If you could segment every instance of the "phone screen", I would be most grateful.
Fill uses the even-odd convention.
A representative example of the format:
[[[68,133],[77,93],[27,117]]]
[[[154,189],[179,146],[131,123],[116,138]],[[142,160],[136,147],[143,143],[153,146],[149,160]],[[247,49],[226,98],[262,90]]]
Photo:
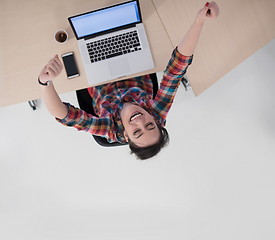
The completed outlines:
[[[78,68],[77,68],[75,60],[73,53],[67,53],[69,54],[64,54],[62,57],[64,64],[68,79],[69,78],[71,78],[79,76]]]

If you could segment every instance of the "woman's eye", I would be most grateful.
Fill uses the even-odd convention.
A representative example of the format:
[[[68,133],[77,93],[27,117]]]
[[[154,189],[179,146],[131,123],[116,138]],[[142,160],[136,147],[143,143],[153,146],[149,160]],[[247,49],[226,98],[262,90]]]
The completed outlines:
[[[140,130],[136,130],[136,132],[135,130],[133,134],[136,135],[140,132]]]

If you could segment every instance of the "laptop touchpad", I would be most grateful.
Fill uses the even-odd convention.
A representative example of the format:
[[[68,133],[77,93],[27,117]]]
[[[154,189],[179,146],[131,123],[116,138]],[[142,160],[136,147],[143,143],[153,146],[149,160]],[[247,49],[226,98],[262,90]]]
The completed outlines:
[[[111,75],[111,76],[116,77],[121,77],[129,74],[130,70],[130,68],[128,60],[126,57],[120,57],[108,62],[109,68]]]

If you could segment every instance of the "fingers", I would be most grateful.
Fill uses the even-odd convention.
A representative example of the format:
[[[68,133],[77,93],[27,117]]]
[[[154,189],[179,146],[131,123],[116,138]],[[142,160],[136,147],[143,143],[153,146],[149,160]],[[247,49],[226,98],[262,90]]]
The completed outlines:
[[[202,11],[202,15],[205,16],[209,16],[209,15],[211,11],[210,6],[209,8],[210,3],[208,1],[201,10]]]
[[[56,63],[61,67],[59,68],[63,68],[63,66],[57,54],[56,54],[54,58]]]
[[[56,59],[52,60],[48,65],[48,67],[52,69],[56,72],[60,72],[62,68],[60,64],[56,61]]]
[[[58,55],[55,55],[54,58],[52,58],[46,66],[46,70],[50,76],[54,77],[56,76],[62,71],[63,67],[63,66],[60,60],[59,61]]]
[[[206,4],[205,7],[207,8],[207,12],[206,13],[208,17],[212,18],[216,18],[219,14],[219,8],[217,4],[215,4],[217,3],[213,1],[211,2]]]
[[[59,58],[57,54],[53,57],[55,58],[53,58],[49,61],[48,65],[52,65],[54,68],[61,69],[63,68],[63,66],[60,60],[59,59]]]

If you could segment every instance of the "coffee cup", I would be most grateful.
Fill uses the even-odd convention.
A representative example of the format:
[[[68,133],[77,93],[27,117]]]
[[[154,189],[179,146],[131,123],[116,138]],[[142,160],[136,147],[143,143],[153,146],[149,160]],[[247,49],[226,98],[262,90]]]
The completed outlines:
[[[55,40],[59,43],[65,43],[68,39],[68,33],[64,30],[60,30],[56,32],[55,35]]]

